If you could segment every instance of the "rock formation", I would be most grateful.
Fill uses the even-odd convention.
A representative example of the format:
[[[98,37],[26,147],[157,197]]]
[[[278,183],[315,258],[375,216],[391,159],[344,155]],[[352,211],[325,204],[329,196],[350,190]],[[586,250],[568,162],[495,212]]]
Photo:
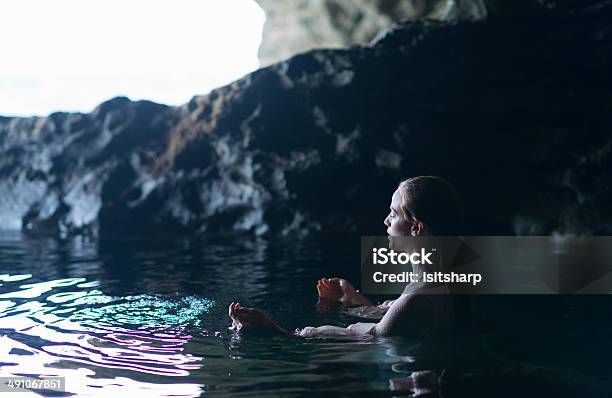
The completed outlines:
[[[405,176],[428,174],[442,175],[455,183],[465,202],[468,233],[487,234],[611,233],[612,227],[612,78],[609,73],[612,63],[612,4],[607,1],[590,1],[514,15],[498,14],[476,22],[408,21],[388,29],[370,45],[331,50],[313,50],[260,70],[177,108],[119,98],[103,103],[91,114],[53,114],[45,118],[0,118],[0,221],[2,228],[22,228],[33,233],[98,233],[105,236],[183,232],[206,234],[237,233],[278,234],[311,232],[381,234],[390,196],[397,182]]]
[[[339,48],[354,44],[365,44],[375,37],[378,32],[395,22],[403,20],[433,19],[438,20],[472,20],[483,19],[487,14],[487,7],[484,0],[302,0],[285,1],[279,0],[256,0],[266,14],[263,37],[259,52],[260,62],[265,66],[288,58],[293,55],[317,48]]]
[[[293,55],[317,48],[340,48],[355,44],[366,44],[381,31],[395,22],[424,20],[447,21],[472,21],[481,20],[490,15],[517,15],[520,19],[520,14],[538,9],[554,8],[563,5],[571,4],[577,0],[396,0],[295,0],[291,1],[273,0],[256,0],[265,12],[266,16],[262,41],[259,51],[260,62],[265,66],[288,58]]]

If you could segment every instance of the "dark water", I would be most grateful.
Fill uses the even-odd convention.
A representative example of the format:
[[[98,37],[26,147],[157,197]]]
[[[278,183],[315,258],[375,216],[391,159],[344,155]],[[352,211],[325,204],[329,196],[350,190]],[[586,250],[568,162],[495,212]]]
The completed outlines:
[[[227,305],[232,301],[264,309],[285,329],[321,324],[346,325],[360,320],[344,314],[340,308],[323,309],[316,306],[315,282],[319,277],[336,275],[358,280],[358,262],[349,247],[294,240],[273,243],[260,240],[228,240],[221,242],[177,238],[142,241],[105,240],[97,243],[79,238],[69,240],[37,239],[4,233],[0,238],[0,376],[65,376],[67,393],[57,395],[98,396],[391,396],[395,395],[464,396],[611,396],[610,336],[612,313],[608,296],[582,298],[557,296],[552,298],[524,297],[480,299],[476,309],[487,320],[483,325],[447,336],[415,339],[397,338],[373,338],[358,340],[301,339],[257,333],[234,334],[228,331]],[[429,371],[416,378],[419,388],[403,383],[404,394],[391,392],[389,379],[415,380],[418,371]]]

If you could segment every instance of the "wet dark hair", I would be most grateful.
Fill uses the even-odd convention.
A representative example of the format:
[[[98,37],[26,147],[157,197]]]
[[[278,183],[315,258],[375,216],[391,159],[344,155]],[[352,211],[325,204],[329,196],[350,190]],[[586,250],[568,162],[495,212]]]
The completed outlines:
[[[456,190],[448,180],[435,176],[418,176],[402,180],[398,186],[401,196],[401,210],[406,220],[413,218],[426,224],[433,235],[444,236],[462,235],[463,210]]]

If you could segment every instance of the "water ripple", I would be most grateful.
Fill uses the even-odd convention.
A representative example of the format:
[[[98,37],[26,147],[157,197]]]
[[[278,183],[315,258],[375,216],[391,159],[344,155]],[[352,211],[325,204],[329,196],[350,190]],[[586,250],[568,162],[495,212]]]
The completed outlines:
[[[193,338],[188,330],[200,326],[202,316],[213,307],[214,302],[205,298],[191,296],[173,299],[156,295],[108,296],[98,289],[100,283],[82,278],[66,278],[15,286],[19,282],[30,279],[32,275],[14,275],[2,274],[0,278],[3,283],[0,298],[0,360],[3,364],[1,375],[30,374],[67,377],[72,390],[87,395],[97,395],[100,387],[104,387],[105,395],[112,394],[113,387],[123,395],[128,395],[130,390],[139,391],[138,394],[155,391],[155,396],[161,396],[166,386],[168,394],[183,396],[199,396],[202,387],[196,383],[175,383],[165,384],[146,382],[147,375],[170,376],[187,376],[201,367],[202,357],[184,353],[185,346]],[[132,377],[103,377],[109,374],[102,369],[118,369],[137,373]]]

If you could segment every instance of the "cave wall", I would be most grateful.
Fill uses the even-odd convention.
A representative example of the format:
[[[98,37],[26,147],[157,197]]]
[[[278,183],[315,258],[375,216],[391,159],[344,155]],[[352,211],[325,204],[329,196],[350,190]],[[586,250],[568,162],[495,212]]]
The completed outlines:
[[[256,0],[266,14],[262,43],[259,50],[259,57],[263,67],[314,48],[339,48],[354,44],[365,44],[374,38],[378,32],[401,20],[416,20],[426,18],[438,20],[448,20],[452,19],[469,20],[484,19],[487,14],[486,0],[294,0],[290,1],[276,0]]]
[[[428,174],[444,176],[455,184],[464,201],[467,216],[466,232],[474,234],[611,234],[612,226],[612,68],[612,3],[591,1],[514,15],[498,14],[476,22],[422,21],[401,23],[381,33],[371,45],[309,51],[262,69],[178,107],[118,98],[105,102],[88,114],[58,113],[42,118],[0,118],[0,228],[63,236],[80,233],[121,236],[181,233],[210,235],[229,234],[383,234],[383,222],[395,184],[404,177]]]

